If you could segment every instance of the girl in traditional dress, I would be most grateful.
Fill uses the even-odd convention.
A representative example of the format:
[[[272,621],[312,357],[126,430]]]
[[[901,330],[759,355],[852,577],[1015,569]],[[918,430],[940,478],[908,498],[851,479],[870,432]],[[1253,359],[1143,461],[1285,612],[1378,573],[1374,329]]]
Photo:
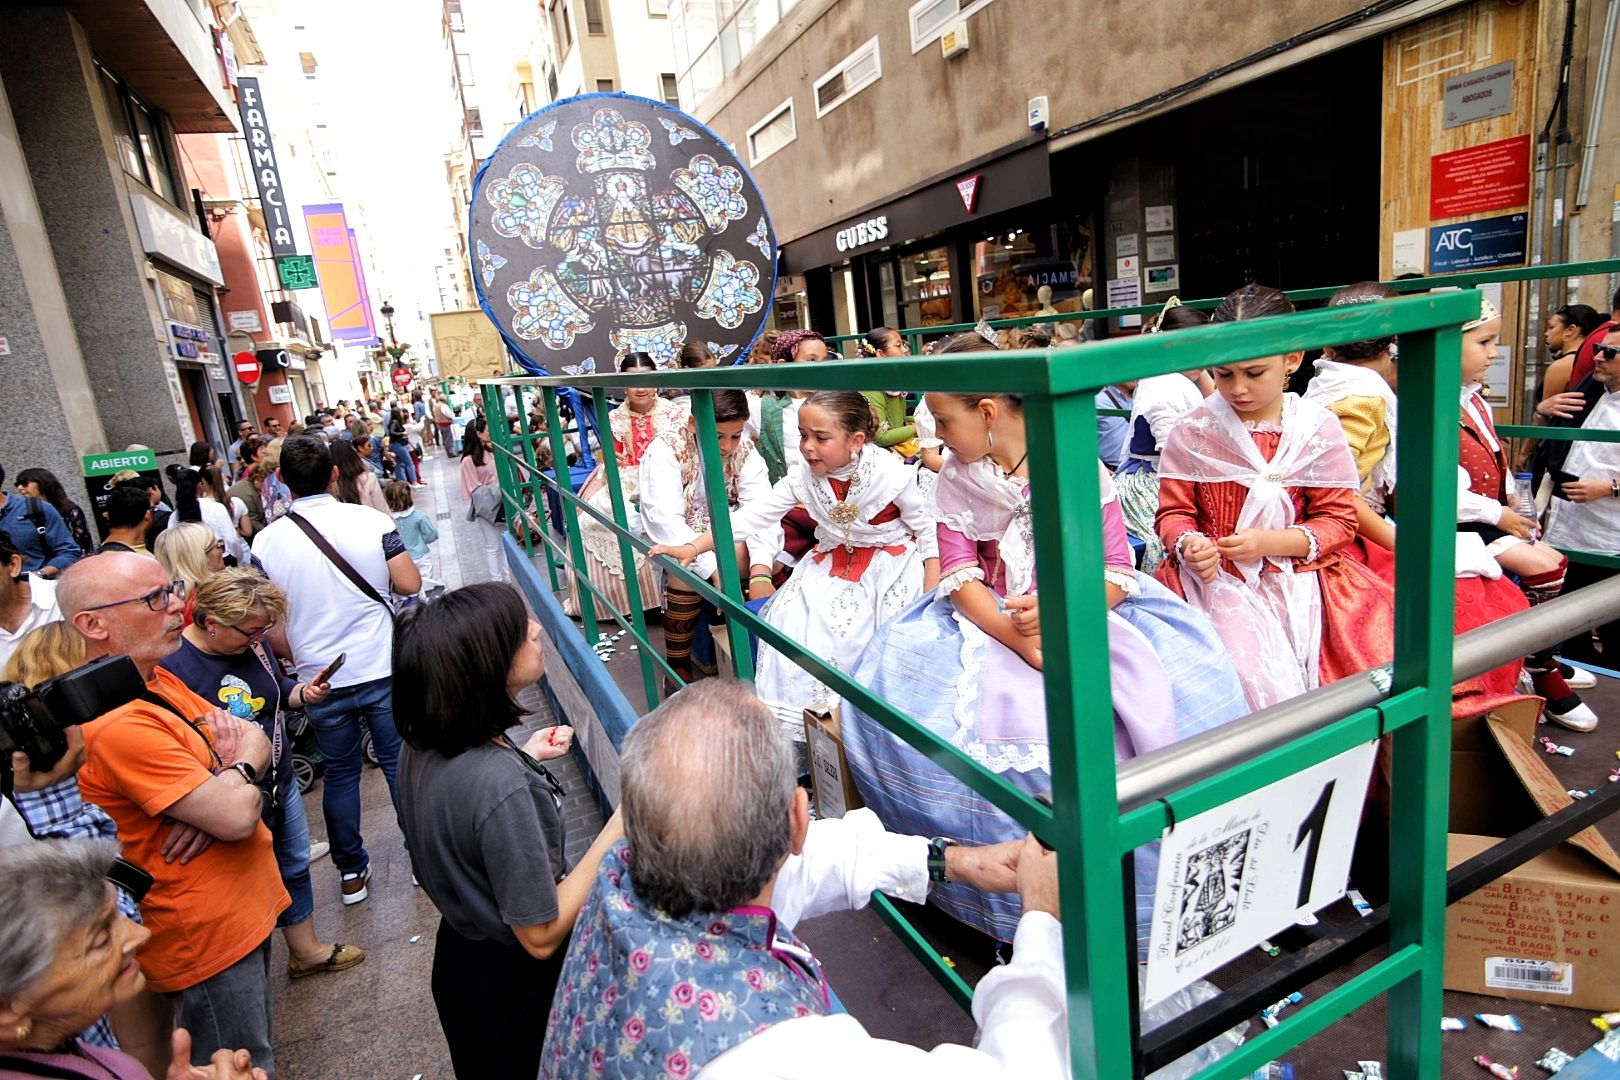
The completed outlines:
[[[1204,368],[1140,379],[1132,395],[1132,411],[1124,458],[1113,476],[1128,533],[1145,544],[1140,567],[1151,574],[1162,562],[1165,554],[1156,530],[1155,519],[1159,504],[1158,455],[1170,430],[1181,417],[1202,403],[1213,390],[1213,383]],[[1202,311],[1181,305],[1178,298],[1171,297],[1148,333],[1159,333],[1205,325],[1209,319]]]
[[[939,436],[949,448],[935,490],[941,578],[938,589],[915,602],[875,635],[853,671],[856,680],[974,759],[1028,792],[1046,793],[1051,784],[1024,420],[1021,402],[1011,395],[928,394]],[[1247,708],[1235,673],[1210,624],[1156,582],[1135,570],[1117,499],[1099,461],[1104,490],[1102,511],[1116,761],[1147,752],[1245,714]],[[847,705],[841,726],[851,770],[865,800],[892,830],[983,843],[1011,839],[1025,831],[1001,811],[853,705]],[[1019,913],[1017,900],[947,883],[931,889],[930,898],[951,915],[1001,940],[1010,940]],[[1138,860],[1138,889],[1145,919],[1157,862],[1150,851]],[[995,346],[971,331],[948,340],[940,352],[991,351]]]
[[[775,485],[801,465],[798,413],[809,391],[777,392],[768,391],[748,394],[749,420],[744,432],[753,440],[766,465],[770,484]],[[775,570],[777,577],[783,581],[797,561],[815,542],[815,522],[803,506],[795,506],[783,516]],[[788,330],[777,335],[772,347],[772,363],[817,362],[829,359],[830,353],[823,336],[813,330]]]
[[[1502,568],[1515,575],[1530,607],[1556,597],[1562,588],[1569,560],[1560,551],[1536,538],[1537,521],[1520,515],[1510,503],[1512,471],[1507,452],[1496,432],[1491,408],[1479,392],[1496,353],[1502,320],[1492,304],[1485,299],[1480,318],[1463,326],[1461,414],[1458,513],[1460,532],[1477,536],[1487,552]],[[1546,700],[1547,717],[1576,731],[1591,731],[1599,718],[1571,687],[1557,665],[1551,647],[1527,657],[1526,665],[1538,694]]]
[[[640,462],[654,438],[686,422],[686,410],[677,402],[660,397],[654,389],[644,387],[627,389],[624,402],[609,412],[608,421],[625,504],[627,529],[644,536],[640,510]],[[628,601],[618,535],[590,514],[580,513],[578,517],[590,578],[620,612],[627,609]],[[661,605],[661,575],[639,554],[634,555],[643,607],[649,611]],[[605,466],[599,465],[581,489],[580,497],[611,518],[612,514],[611,494],[606,483]],[[629,352],[617,367],[620,373],[657,370],[657,364],[647,352]],[[579,583],[572,584],[570,614],[579,614]],[[613,615],[598,604],[598,619],[610,620]]]
[[[688,415],[684,423],[666,429],[648,444],[641,459],[640,480],[641,512],[646,536],[667,551],[706,536],[711,525],[695,419]],[[714,412],[727,501],[732,508],[762,502],[770,493],[764,463],[743,431],[748,415],[744,392],[733,390],[713,391]],[[663,622],[667,662],[684,683],[693,679],[692,643],[696,634],[701,610],[700,596],[674,577],[665,578]],[[701,576],[713,578],[717,565],[712,553],[697,559],[694,571]]]
[[[1258,709],[1389,660],[1393,649],[1393,588],[1361,564],[1339,553],[1356,536],[1359,475],[1338,420],[1323,407],[1284,391],[1304,355],[1297,352],[1213,368],[1216,393],[1179,421],[1166,440],[1160,460],[1160,505],[1156,527],[1169,558],[1157,575],[1211,618],[1237,664],[1251,708]],[[1292,304],[1276,289],[1250,284],[1225,298],[1211,321],[1223,323],[1292,312]]]
[[[874,441],[878,446],[892,450],[904,459],[915,457],[919,449],[915,424],[907,416],[908,393],[904,391],[864,391],[863,395],[872,407],[877,423]],[[902,358],[911,355],[903,336],[894,328],[878,327],[868,332],[858,343],[860,358]]]
[[[750,579],[750,597],[772,597],[761,613],[769,623],[839,669],[849,672],[876,629],[939,580],[934,523],[912,468],[872,442],[874,422],[864,397],[855,392],[812,393],[799,410],[802,464],[773,487],[766,498],[741,504],[731,519],[736,537],[767,536],[757,550],[766,550],[786,511],[803,504],[815,523],[815,547],[802,558],[781,590],[773,590],[769,562],[753,566]],[[803,710],[837,700],[823,684],[768,645],[761,643],[754,686],[795,741],[803,742]],[[713,535],[705,534],[678,548],[654,547],[652,554],[669,554],[685,563],[713,549]]]

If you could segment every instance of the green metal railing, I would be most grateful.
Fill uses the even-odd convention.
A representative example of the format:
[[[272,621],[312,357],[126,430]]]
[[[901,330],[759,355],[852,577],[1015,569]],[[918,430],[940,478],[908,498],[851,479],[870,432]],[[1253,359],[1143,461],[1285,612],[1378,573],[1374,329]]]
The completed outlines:
[[[650,546],[626,528],[625,501],[611,445],[602,446],[610,515],[577,497],[568,474],[556,390],[567,385],[588,388],[605,418],[607,389],[634,385],[691,391],[716,543],[720,588],[665,559],[662,568],[725,612],[738,677],[749,678],[749,631],[932,759],[1058,851],[1071,1058],[1075,1077],[1125,1078],[1138,1074],[1134,914],[1126,907],[1123,860],[1172,821],[1217,806],[1388,733],[1394,739],[1391,832],[1401,837],[1400,865],[1391,867],[1389,953],[1200,1074],[1221,1079],[1246,1075],[1379,995],[1390,995],[1387,1058],[1393,1076],[1438,1076],[1449,775],[1453,587],[1460,327],[1480,311],[1477,292],[1450,292],[1100,343],[1081,352],[1040,350],[981,355],[684,370],[617,376],[510,378],[483,383],[488,414],[504,415],[503,386],[517,394],[518,436],[492,425],[509,520],[523,519],[526,550],[543,540],[553,587],[558,585],[556,558],[575,568],[586,635],[594,634],[601,591],[588,579],[580,533],[582,513],[615,531],[623,557]],[[1400,489],[1429,493],[1402,506],[1392,687],[1380,707],[1361,709],[1303,738],[1122,815],[1115,788],[1099,481],[1091,453],[1078,452],[1096,429],[1095,391],[1109,383],[1392,334],[1402,336]],[[716,389],[857,390],[873,386],[935,392],[1012,392],[1023,397],[1043,615],[1042,629],[1052,788],[1050,807],[1006,782],[743,607],[717,448],[712,393]],[[656,703],[660,667],[632,590],[629,612],[607,612],[638,639],[649,705]],[[544,401],[557,478],[543,477],[535,465],[525,395],[539,390]],[[562,498],[566,546],[525,509],[538,503],[548,485]],[[917,939],[908,942],[962,1001],[966,987]],[[623,568],[630,591],[636,576],[632,562]]]
[[[1472,289],[1484,284],[1517,282],[1553,278],[1563,279],[1599,274],[1620,275],[1620,258],[1551,265],[1397,279],[1383,283],[1399,292],[1412,293],[1436,289]],[[1155,315],[1162,309],[1162,303],[1126,307],[989,320],[987,325],[998,330],[1064,322]],[[923,338],[934,338],[974,329],[978,323],[964,323],[899,329],[913,355],[920,354]],[[1297,304],[1327,299],[1344,286],[1323,286],[1286,291],[1286,295]],[[1185,306],[1212,310],[1221,303],[1221,296],[1184,301]],[[831,347],[859,341],[861,334],[829,336],[825,339]]]

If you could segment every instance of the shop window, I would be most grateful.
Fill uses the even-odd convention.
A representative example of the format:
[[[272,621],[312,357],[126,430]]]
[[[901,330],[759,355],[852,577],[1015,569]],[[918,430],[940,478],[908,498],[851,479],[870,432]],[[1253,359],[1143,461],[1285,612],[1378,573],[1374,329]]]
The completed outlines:
[[[920,0],[910,6],[908,15],[913,54],[938,40],[949,27],[975,13],[989,4],[992,0]]]
[[[1080,310],[1080,287],[1074,256],[1057,242],[1057,232],[1050,225],[1029,229],[1013,228],[992,235],[974,245],[974,315],[987,319],[1011,318],[1055,312],[1070,312]]]
[[[952,283],[947,249],[942,247],[900,257],[899,261],[903,322],[908,327],[943,325],[953,323]]]
[[[817,118],[821,117],[876,81],[881,75],[878,39],[875,35],[814,83]]]
[[[676,76],[672,73],[664,73],[659,76],[661,98],[666,104],[678,108],[680,103]]]
[[[796,139],[796,127],[791,97],[746,132],[751,164],[756,165]]]

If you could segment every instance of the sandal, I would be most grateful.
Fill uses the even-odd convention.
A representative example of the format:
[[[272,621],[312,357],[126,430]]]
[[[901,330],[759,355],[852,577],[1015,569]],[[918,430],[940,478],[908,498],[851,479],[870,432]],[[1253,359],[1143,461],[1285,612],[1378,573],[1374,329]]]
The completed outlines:
[[[305,963],[289,957],[288,972],[290,978],[296,979],[315,974],[344,971],[355,966],[364,960],[366,955],[364,950],[358,946],[343,944],[334,944],[330,952],[324,960]]]

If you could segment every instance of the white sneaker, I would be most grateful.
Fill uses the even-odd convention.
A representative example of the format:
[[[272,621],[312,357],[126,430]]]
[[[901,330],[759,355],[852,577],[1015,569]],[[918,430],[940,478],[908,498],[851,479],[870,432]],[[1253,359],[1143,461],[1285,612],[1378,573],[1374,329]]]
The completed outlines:
[[[328,855],[330,849],[330,845],[328,841],[316,841],[311,844],[309,852],[309,861],[312,863]]]
[[[1595,674],[1588,670],[1570,665],[1560,664],[1560,671],[1564,673],[1566,682],[1572,689],[1589,689],[1597,686],[1597,678]]]
[[[1586,705],[1582,702],[1563,714],[1553,712],[1549,706],[1547,713],[1549,719],[1569,729],[1581,732],[1592,732],[1598,724],[1598,716]]]

